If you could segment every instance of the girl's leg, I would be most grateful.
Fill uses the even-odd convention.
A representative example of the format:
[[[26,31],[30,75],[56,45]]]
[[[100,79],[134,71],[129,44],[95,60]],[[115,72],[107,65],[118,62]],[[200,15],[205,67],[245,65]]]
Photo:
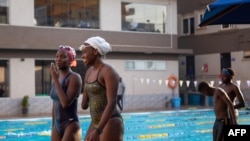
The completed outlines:
[[[124,129],[124,127],[122,119],[119,117],[114,117],[110,119],[107,124],[103,130],[103,132],[100,137],[101,138],[100,141],[123,141]]]

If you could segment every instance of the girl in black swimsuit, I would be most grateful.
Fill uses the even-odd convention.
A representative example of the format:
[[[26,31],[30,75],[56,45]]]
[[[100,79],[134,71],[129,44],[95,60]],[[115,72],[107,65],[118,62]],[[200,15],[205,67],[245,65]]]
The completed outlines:
[[[60,46],[56,54],[55,65],[52,63],[50,70],[52,79],[52,87],[50,93],[51,99],[53,100],[52,119],[52,130],[51,141],[81,141],[81,130],[78,118],[77,111],[77,101],[78,97],[81,92],[82,82],[80,75],[76,73],[71,70],[71,65],[75,58],[75,51],[72,47],[68,46]]]

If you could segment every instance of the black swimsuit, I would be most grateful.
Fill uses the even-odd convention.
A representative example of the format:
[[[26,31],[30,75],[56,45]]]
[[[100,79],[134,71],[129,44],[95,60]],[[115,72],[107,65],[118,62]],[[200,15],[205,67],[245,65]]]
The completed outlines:
[[[68,108],[63,108],[60,102],[56,89],[54,85],[53,84],[50,93],[50,97],[51,97],[53,101],[54,113],[54,123],[57,130],[60,136],[62,137],[67,126],[68,125],[73,122],[79,122],[79,120],[77,114],[77,97]],[[67,74],[69,75],[66,75],[61,84],[62,87],[65,93],[66,93],[67,89],[66,81],[68,77],[69,77],[71,73]]]
[[[213,135],[214,133],[213,140],[215,140],[219,139],[221,141],[223,140],[223,130],[225,125],[230,125],[231,121],[230,119],[227,118],[223,119],[216,119],[214,123],[213,130]]]

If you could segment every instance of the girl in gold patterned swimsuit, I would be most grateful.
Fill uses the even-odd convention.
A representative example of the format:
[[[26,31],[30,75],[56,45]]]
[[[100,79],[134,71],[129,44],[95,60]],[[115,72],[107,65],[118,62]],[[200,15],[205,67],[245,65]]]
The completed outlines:
[[[84,89],[82,103],[82,108],[85,109],[89,107],[91,118],[92,119],[88,130],[85,137],[85,141],[123,141],[124,128],[122,116],[119,112],[116,107],[116,101],[118,85],[118,75],[114,69],[110,65],[106,64],[102,61],[101,56],[111,51],[110,45],[102,37],[96,36],[98,37],[92,37],[86,40],[80,48],[82,52],[82,58],[84,63],[89,66],[88,70],[87,70],[84,82]]]

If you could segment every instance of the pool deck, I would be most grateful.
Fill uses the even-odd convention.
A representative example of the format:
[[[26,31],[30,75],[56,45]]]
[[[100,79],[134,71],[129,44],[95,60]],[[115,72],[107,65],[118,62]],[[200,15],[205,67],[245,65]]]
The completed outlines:
[[[210,107],[206,106],[194,106],[188,105],[190,106],[181,106],[181,107],[177,109],[171,108],[167,108],[151,109],[147,108],[147,109],[129,110],[124,109],[123,113],[127,113],[142,112],[147,112],[164,111],[168,111],[185,110],[189,110],[206,109],[211,109],[214,107],[208,106]],[[25,118],[32,118],[47,117],[51,117],[51,114],[40,114],[38,115],[29,115],[25,116],[21,115],[11,116],[0,116],[0,119],[8,119]],[[77,113],[80,115],[89,115],[89,111],[87,110],[83,111]]]

